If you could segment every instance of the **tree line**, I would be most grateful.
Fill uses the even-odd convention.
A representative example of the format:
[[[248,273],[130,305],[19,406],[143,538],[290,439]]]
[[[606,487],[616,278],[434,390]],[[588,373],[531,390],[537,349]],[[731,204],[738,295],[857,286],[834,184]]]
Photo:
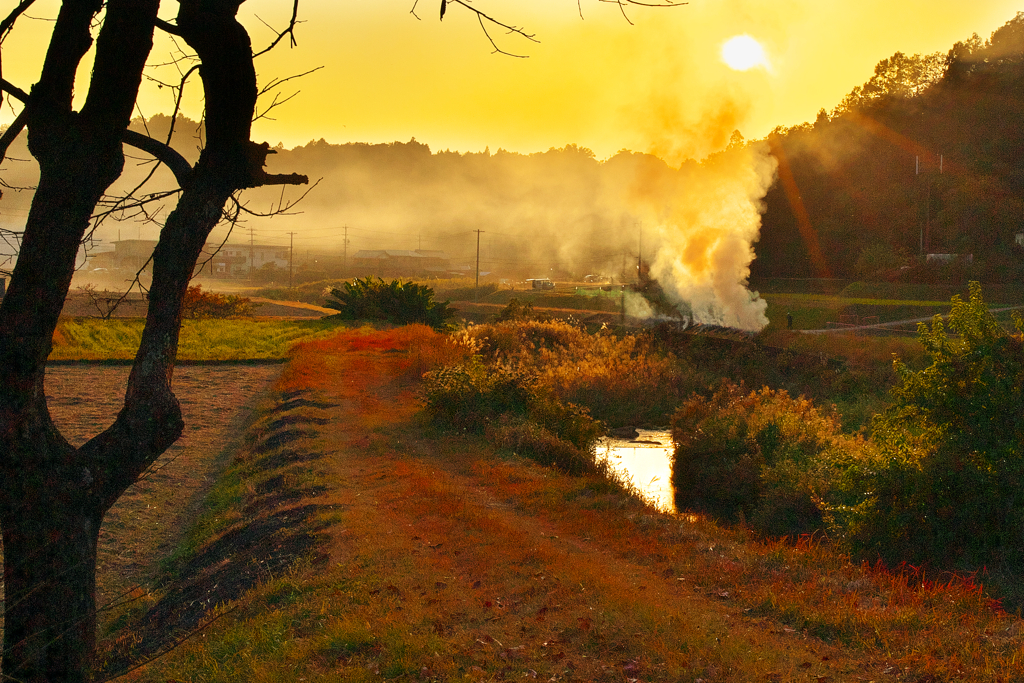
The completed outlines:
[[[1024,230],[1024,173],[1020,160],[1024,145],[1024,132],[1018,124],[1024,107],[1024,13],[1019,13],[984,41],[976,35],[953,46],[947,54],[915,55],[896,54],[878,63],[870,80],[852,90],[830,113],[822,109],[814,122],[773,131],[768,140],[780,164],[780,179],[769,193],[753,274],[765,276],[869,278],[916,281],[976,279],[997,284],[1019,279],[1024,272],[1024,250],[1017,238]],[[926,253],[959,255],[950,261],[927,260]]]

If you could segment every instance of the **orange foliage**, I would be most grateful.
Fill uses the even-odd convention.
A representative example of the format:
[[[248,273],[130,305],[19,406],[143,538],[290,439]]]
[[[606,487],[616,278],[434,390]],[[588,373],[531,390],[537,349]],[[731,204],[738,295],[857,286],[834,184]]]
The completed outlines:
[[[377,331],[369,328],[344,328],[334,337],[303,342],[293,347],[291,360],[277,384],[279,391],[290,391],[312,388],[324,388],[334,375],[331,371],[339,362],[339,356],[355,353],[390,353],[389,361],[398,365],[401,374],[407,378],[417,380],[426,372],[440,365],[459,362],[470,354],[472,348],[464,342],[439,333],[425,325],[415,324]],[[350,382],[354,378],[345,375]]]

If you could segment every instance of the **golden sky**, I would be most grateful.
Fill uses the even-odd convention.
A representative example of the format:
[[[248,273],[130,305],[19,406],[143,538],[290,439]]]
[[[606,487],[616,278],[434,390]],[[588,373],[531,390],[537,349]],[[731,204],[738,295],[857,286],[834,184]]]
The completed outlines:
[[[746,137],[762,137],[774,127],[812,120],[821,107],[831,110],[846,93],[869,78],[876,63],[895,52],[922,53],[941,51],[976,32],[984,39],[1024,7],[1022,0],[692,0],[688,6],[671,9],[628,8],[631,26],[612,3],[565,0],[477,0],[475,6],[537,35],[538,45],[492,30],[501,48],[530,56],[524,60],[495,54],[470,12],[451,5],[443,22],[438,20],[438,0],[420,0],[417,19],[410,14],[411,0],[301,0],[305,23],[298,31],[299,47],[266,57],[260,68],[265,76],[281,76],[323,65],[323,69],[297,82],[298,97],[275,112],[278,121],[259,123],[255,135],[291,146],[322,137],[333,142],[419,139],[435,149],[539,151],[573,142],[591,148],[603,159],[624,147],[675,157],[704,154],[723,128],[738,128]],[[748,34],[763,44],[771,68],[733,71],[720,60],[721,44],[736,34]],[[276,25],[284,14],[282,0],[250,0],[243,8]],[[254,42],[267,38],[265,30],[253,25]]]
[[[976,32],[984,38],[1024,8],[1024,0],[692,0],[687,6],[670,9],[628,8],[629,24],[614,4],[588,0],[475,0],[476,7],[536,35],[539,44],[491,30],[502,49],[530,56],[524,60],[495,54],[470,11],[451,5],[443,22],[438,20],[439,0],[421,0],[417,9],[420,20],[411,14],[412,0],[302,0],[297,49],[283,45],[258,61],[262,83],[323,66],[319,71],[283,86],[282,94],[300,93],[256,125],[253,138],[292,146],[323,138],[335,143],[421,140],[435,149],[539,151],[574,143],[591,148],[603,159],[622,148],[659,153],[671,160],[704,155],[721,144],[735,127],[747,137],[762,137],[774,127],[812,120],[819,108],[832,109],[846,93],[869,78],[875,63],[895,52],[922,53],[941,51]],[[36,22],[18,30],[4,49],[4,75],[27,89],[38,72],[37,54],[45,45],[47,23]],[[281,27],[290,13],[291,0],[248,0],[240,10],[258,48],[273,35],[262,22]],[[746,34],[761,42],[771,65],[742,72],[731,70],[720,58],[721,44],[737,34]],[[170,93],[148,85],[140,105],[145,115],[170,110]],[[170,46],[165,41],[154,51],[153,63],[164,61]],[[57,0],[41,0],[34,12],[43,16]],[[172,19],[177,4],[168,1],[161,15]]]

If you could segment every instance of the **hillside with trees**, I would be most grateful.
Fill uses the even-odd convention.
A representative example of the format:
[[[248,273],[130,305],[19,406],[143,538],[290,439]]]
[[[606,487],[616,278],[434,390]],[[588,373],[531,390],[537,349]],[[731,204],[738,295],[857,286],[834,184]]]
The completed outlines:
[[[1024,272],[1024,251],[1016,236],[1024,231],[1024,127],[1024,13],[1019,13],[984,42],[976,35],[953,46],[946,55],[895,55],[878,63],[871,79],[848,94],[831,113],[821,110],[815,122],[773,131],[768,140],[780,164],[780,178],[766,198],[767,209],[752,271],[760,276],[877,278],[922,281],[962,281],[970,277],[997,284],[1019,279]],[[927,261],[925,254],[961,254],[953,262]]]

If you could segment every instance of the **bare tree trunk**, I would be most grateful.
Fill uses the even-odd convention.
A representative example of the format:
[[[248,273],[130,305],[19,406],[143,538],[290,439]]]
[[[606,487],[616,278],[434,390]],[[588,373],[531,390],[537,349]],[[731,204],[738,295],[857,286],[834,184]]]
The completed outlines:
[[[9,290],[0,307],[0,476],[0,525],[4,542],[5,620],[2,666],[4,677],[22,681],[85,681],[95,636],[95,561],[98,532],[103,513],[114,499],[97,488],[96,464],[71,447],[52,424],[43,392],[45,367],[55,327],[73,275],[78,248],[98,199],[123,169],[121,137],[129,122],[144,64],[151,47],[158,0],[108,0],[104,26],[98,40],[93,83],[81,113],[71,112],[73,84],[77,68],[91,45],[91,25],[102,6],[101,0],[66,0],[61,7],[40,78],[26,106],[30,150],[40,164],[40,178]]]
[[[121,142],[125,135],[152,40],[159,0],[107,0],[88,97],[80,113],[71,112],[72,88],[79,63],[91,45],[90,27],[101,7],[101,0],[63,0],[41,77],[26,105],[30,150],[40,164],[40,178],[9,290],[0,307],[0,526],[4,542],[5,618],[2,678],[21,681],[86,681],[95,642],[95,567],[98,532],[105,512],[155,459],[181,435],[183,424],[180,408],[171,388],[184,296],[202,247],[234,191],[263,184],[307,182],[305,176],[267,176],[262,167],[270,148],[248,140],[258,92],[249,36],[235,18],[240,0],[179,0],[178,33],[199,55],[206,98],[207,146],[193,170],[178,156],[173,166],[183,191],[163,230],[154,255],[154,275],[145,330],[127,386],[124,406],[112,426],[75,450],[52,424],[44,396],[45,362],[72,277],[78,248],[97,202],[124,166]]]

